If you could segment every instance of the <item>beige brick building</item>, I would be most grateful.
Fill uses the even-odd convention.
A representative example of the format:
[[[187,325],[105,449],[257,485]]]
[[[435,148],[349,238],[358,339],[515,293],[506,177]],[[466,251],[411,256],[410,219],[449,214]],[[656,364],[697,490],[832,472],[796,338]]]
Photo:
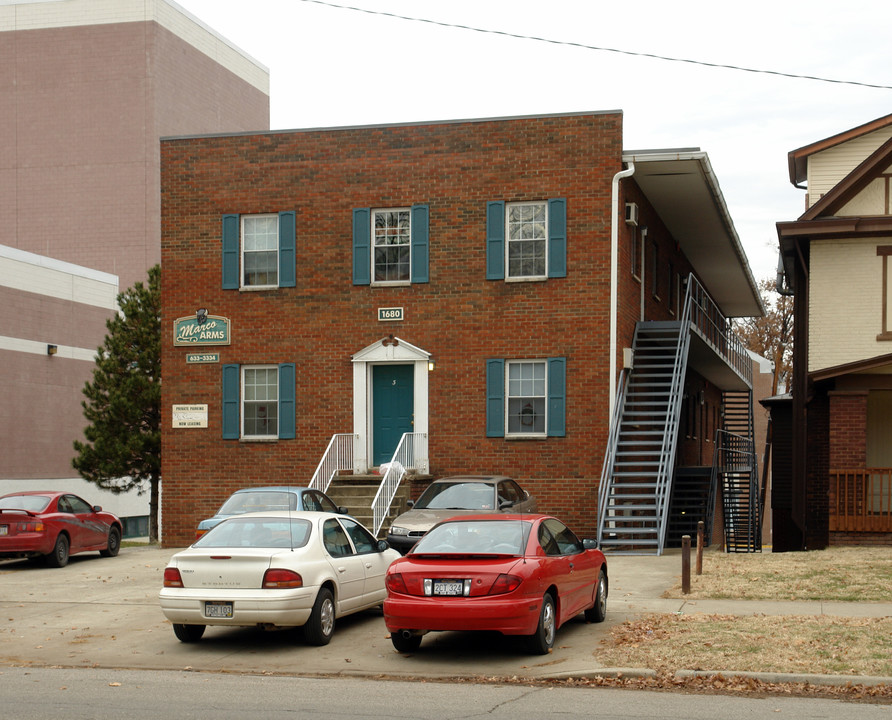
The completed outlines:
[[[0,429],[4,447],[0,457],[0,492],[60,482],[71,488],[73,441],[82,434],[81,387],[92,376],[92,357],[105,334],[105,319],[112,310],[107,298],[85,300],[81,287],[85,282],[123,290],[146,278],[146,269],[160,261],[160,136],[269,129],[269,70],[169,0],[48,0],[12,2],[0,0],[0,246],[6,247],[0,291],[5,302],[0,324],[0,390],[8,400],[0,409]],[[48,344],[57,345],[57,355],[47,357]],[[121,499],[109,499],[110,510]]]

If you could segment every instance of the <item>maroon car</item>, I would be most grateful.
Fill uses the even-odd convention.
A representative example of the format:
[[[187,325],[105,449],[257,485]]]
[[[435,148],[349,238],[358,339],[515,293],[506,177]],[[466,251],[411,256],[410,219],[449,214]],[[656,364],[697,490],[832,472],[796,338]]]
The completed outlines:
[[[50,567],[62,567],[66,565],[71,554],[96,550],[103,556],[109,557],[118,555],[122,534],[121,520],[112,513],[103,512],[101,506],[93,506],[74,494],[50,491],[29,491],[10,494],[0,497],[0,558],[21,557],[43,557]]]

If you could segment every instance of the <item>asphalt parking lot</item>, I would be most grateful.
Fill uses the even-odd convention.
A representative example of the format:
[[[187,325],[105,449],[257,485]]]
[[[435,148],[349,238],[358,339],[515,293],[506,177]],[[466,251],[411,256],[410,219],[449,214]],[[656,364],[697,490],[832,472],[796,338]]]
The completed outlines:
[[[165,565],[176,550],[147,547],[124,547],[117,558],[101,558],[95,553],[73,556],[66,568],[54,569],[25,561],[0,561],[0,610],[6,620],[0,628],[0,664],[13,665],[158,669],[316,675],[356,674],[398,676],[518,676],[539,678],[588,674],[600,669],[594,651],[613,625],[649,609],[674,612],[683,601],[661,599],[659,595],[676,581],[681,569],[680,555],[608,558],[611,587],[606,620],[603,624],[587,624],[582,614],[559,630],[553,653],[545,656],[528,655],[515,638],[473,633],[432,633],[426,636],[418,653],[403,656],[393,649],[380,610],[372,610],[338,620],[331,644],[321,647],[307,646],[295,631],[264,632],[251,628],[209,628],[198,644],[180,644],[161,612],[158,597]]]

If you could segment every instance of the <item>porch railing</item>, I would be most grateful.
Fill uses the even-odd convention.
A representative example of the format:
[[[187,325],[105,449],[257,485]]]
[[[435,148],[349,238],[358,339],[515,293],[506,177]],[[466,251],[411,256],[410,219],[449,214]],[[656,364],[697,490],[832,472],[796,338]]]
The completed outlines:
[[[693,274],[688,277],[688,294],[691,302],[690,315],[690,323],[698,334],[702,338],[752,387],[752,362],[741,339],[735,332],[731,324]]]
[[[350,434],[334,434],[310,482],[309,487],[326,492],[334,476],[339,470],[353,470],[353,442],[354,436]]]
[[[388,463],[377,493],[372,503],[373,519],[372,533],[377,536],[389,511],[392,502],[400,483],[410,469],[426,471],[426,467],[428,455],[428,433],[404,433],[393,455],[392,460]],[[419,464],[423,465],[423,469],[419,468]]]
[[[892,532],[892,468],[868,468],[864,469],[839,469],[830,471],[830,505],[829,530],[840,532]]]

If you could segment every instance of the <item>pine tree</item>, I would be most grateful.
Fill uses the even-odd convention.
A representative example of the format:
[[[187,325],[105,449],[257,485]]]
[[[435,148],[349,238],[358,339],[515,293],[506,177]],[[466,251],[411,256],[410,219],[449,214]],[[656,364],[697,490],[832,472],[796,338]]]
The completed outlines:
[[[160,306],[160,266],[156,265],[148,271],[148,288],[141,281],[117,296],[120,312],[106,322],[108,332],[98,352],[92,381],[85,384],[82,405],[88,425],[84,431],[86,442],[74,441],[76,455],[72,465],[84,479],[116,494],[135,490],[141,495],[150,491],[149,540],[157,541],[158,502],[160,478],[160,351],[161,347]]]

